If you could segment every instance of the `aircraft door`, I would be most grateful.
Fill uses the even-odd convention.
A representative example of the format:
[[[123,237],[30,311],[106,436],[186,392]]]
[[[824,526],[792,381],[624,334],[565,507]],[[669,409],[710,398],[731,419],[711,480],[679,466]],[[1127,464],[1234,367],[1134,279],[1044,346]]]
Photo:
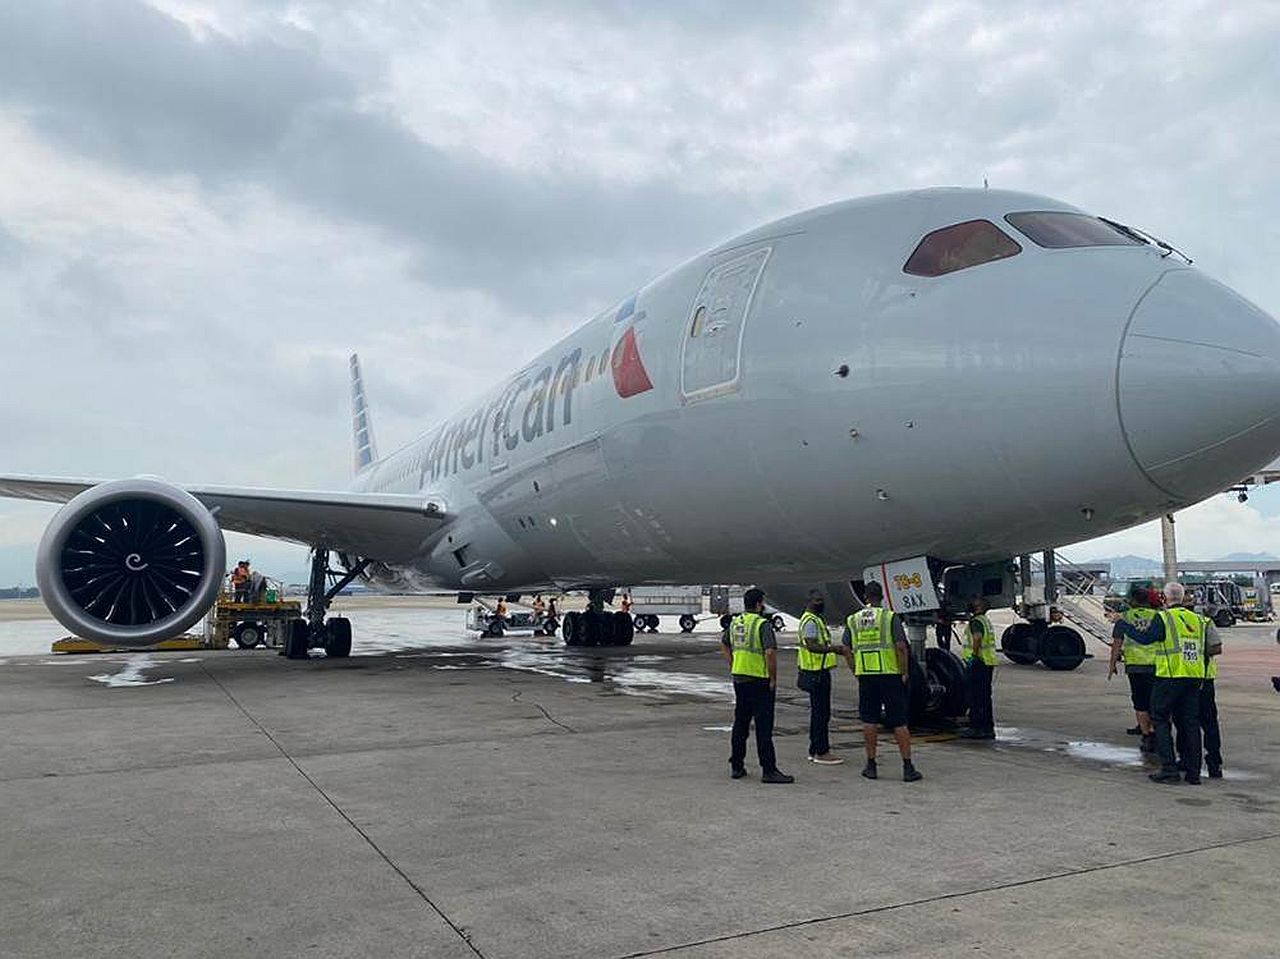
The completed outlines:
[[[692,304],[682,342],[681,392],[684,401],[695,401],[731,392],[737,388],[740,375],[741,352],[745,323],[759,279],[770,253],[770,247],[748,253],[713,268],[708,272]]]

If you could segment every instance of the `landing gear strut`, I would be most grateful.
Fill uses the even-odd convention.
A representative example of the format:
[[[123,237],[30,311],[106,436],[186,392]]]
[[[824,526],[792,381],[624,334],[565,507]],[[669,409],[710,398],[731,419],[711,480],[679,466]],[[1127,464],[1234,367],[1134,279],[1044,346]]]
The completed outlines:
[[[607,612],[603,606],[613,598],[614,590],[593,589],[588,592],[588,608],[582,612],[571,612],[564,614],[561,627],[566,646],[601,646],[630,645],[634,639],[635,623],[630,614],[623,612]]]
[[[343,617],[326,618],[326,613],[333,599],[348,585],[363,573],[368,564],[368,560],[360,560],[349,570],[334,570],[329,568],[330,549],[322,544],[313,548],[304,619],[291,621],[284,648],[284,654],[290,659],[307,659],[311,648],[323,648],[329,657],[344,658],[350,656],[352,637],[350,620]]]

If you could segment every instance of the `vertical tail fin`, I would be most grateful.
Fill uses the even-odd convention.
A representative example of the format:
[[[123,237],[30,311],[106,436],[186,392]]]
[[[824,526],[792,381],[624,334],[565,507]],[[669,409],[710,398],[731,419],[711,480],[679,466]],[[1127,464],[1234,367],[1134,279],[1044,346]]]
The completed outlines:
[[[358,354],[351,354],[350,362],[353,428],[355,455],[355,469],[358,474],[378,458],[359,362]]]

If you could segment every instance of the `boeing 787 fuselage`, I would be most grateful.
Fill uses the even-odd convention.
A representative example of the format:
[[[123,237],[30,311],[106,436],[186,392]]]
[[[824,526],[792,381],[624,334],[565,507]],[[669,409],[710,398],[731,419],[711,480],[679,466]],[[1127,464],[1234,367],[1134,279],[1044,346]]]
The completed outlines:
[[[481,593],[699,582],[756,583],[784,598],[812,585],[848,585],[868,565],[922,556],[937,567],[988,563],[1118,530],[1203,499],[1276,457],[1280,443],[1280,324],[1147,235],[1044,197],[998,190],[940,189],[884,195],[834,204],[777,221],[719,246],[631,293],[417,441],[384,459],[363,463],[351,493],[170,486],[148,480],[94,481],[9,477],[0,480],[6,494],[73,501],[54,519],[40,553],[41,582],[52,609],[72,630],[141,643],[208,607],[222,574],[219,526],[332,548],[385,584]],[[135,501],[168,503],[193,531],[199,554],[169,564],[192,574],[144,585],[153,562],[128,538],[109,508]],[[97,547],[85,535],[87,522],[104,526]]]

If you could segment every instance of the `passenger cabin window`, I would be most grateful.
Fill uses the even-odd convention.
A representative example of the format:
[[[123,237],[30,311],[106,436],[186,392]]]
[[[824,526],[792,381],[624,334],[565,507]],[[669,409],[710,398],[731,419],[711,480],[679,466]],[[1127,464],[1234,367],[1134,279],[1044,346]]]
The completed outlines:
[[[1022,247],[989,221],[980,219],[955,224],[932,232],[924,236],[904,265],[903,270],[908,274],[927,277],[935,277],[1018,254]]]
[[[1075,248],[1095,246],[1144,245],[1141,240],[1127,234],[1095,217],[1079,213],[1056,211],[1030,211],[1007,214],[1005,220],[1039,246],[1052,249]]]

